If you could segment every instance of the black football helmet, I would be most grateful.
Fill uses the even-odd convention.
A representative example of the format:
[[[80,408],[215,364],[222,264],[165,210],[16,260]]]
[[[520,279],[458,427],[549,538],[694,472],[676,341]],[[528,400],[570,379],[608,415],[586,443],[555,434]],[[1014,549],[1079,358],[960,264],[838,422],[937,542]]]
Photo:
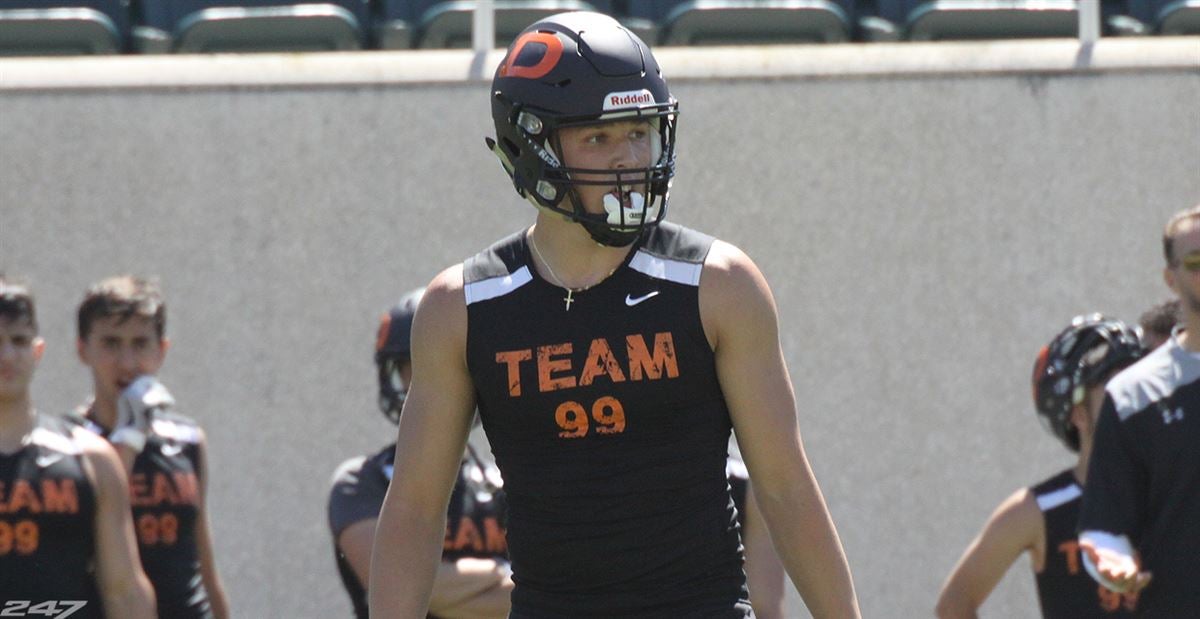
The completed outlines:
[[[424,288],[418,288],[403,295],[397,304],[381,317],[377,335],[375,351],[375,362],[378,374],[379,394],[378,404],[381,411],[391,422],[398,423],[407,392],[407,386],[402,384],[400,377],[400,368],[411,361],[411,329],[415,312],[424,292]]]
[[[654,56],[643,41],[610,16],[591,12],[573,12],[554,15],[530,25],[515,39],[495,73],[492,85],[492,112],[496,130],[496,139],[487,138],[487,144],[510,176],[518,193],[538,206],[548,208],[581,224],[599,244],[624,247],[634,241],[645,227],[657,224],[666,213],[668,192],[675,167],[675,133],[679,105],[671,95]],[[658,135],[652,143],[651,167],[620,170],[594,170],[568,167],[562,162],[557,130],[566,127],[635,119],[647,119]],[[632,190],[621,200],[606,201],[606,214],[587,214],[574,187],[581,184],[644,187],[647,195],[634,198]],[[595,177],[594,181],[577,178],[582,174]],[[562,203],[570,195],[570,205]]]
[[[1113,373],[1126,367],[1145,354],[1136,331],[1119,320],[1094,313],[1075,317],[1067,328],[1040,350],[1035,363],[1032,381],[1035,406],[1043,425],[1072,451],[1079,452],[1078,429],[1069,421],[1072,407],[1083,401],[1086,389],[1106,381]]]

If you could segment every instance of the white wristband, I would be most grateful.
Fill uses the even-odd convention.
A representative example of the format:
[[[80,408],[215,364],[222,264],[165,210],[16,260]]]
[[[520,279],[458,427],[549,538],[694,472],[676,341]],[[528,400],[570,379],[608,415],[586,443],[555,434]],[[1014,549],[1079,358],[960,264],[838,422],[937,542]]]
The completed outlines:
[[[1133,561],[1134,550],[1128,537],[1124,535],[1116,535],[1103,531],[1090,530],[1082,532],[1079,540],[1090,542],[1097,550],[1119,555],[1122,559],[1132,563]],[[1091,560],[1087,552],[1082,552],[1081,554],[1085,569],[1091,577],[1106,588],[1119,593],[1124,592],[1117,584],[1101,575],[1097,567]]]

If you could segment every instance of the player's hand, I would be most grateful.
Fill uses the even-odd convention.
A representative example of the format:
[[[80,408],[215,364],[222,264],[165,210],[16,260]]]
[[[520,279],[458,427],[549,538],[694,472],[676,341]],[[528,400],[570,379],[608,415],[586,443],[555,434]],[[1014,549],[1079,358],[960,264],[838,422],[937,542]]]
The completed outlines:
[[[1118,593],[1131,593],[1141,591],[1151,582],[1152,574],[1141,570],[1136,553],[1124,553],[1112,549],[1099,547],[1090,540],[1084,539],[1080,541],[1080,548],[1085,558],[1085,564],[1089,562],[1104,586]]]
[[[139,377],[124,389],[118,398],[118,414],[114,429],[109,438],[114,443],[126,446],[139,454],[144,447],[146,437],[150,430],[151,414],[155,409],[165,409],[174,405],[174,399],[166,388],[154,376],[144,375]]]

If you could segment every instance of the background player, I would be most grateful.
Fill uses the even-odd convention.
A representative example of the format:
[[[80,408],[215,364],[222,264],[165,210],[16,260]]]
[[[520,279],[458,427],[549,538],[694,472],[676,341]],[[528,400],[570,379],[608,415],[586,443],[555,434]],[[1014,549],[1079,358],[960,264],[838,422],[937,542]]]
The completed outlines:
[[[504,535],[502,482],[495,466],[480,458],[468,444],[460,465],[448,512],[441,562],[433,586],[429,611],[435,616],[476,617],[507,617],[512,585]],[[335,473],[328,504],[329,520],[338,569],[357,616],[361,619],[368,617],[366,585],[369,581],[370,556],[378,515],[393,473],[395,442],[375,453],[346,460]],[[375,363],[378,371],[379,408],[392,423],[398,424],[411,376],[411,329],[413,317],[424,289],[409,291],[381,320],[376,341]]]
[[[1180,320],[1180,300],[1176,298],[1155,305],[1142,314],[1139,319],[1139,326],[1141,330],[1141,338],[1147,351],[1155,349],[1170,339],[1173,330]]]
[[[154,616],[153,592],[138,559],[129,510],[128,488],[119,458],[110,446],[94,435],[54,417],[35,411],[29,388],[46,344],[39,336],[34,298],[26,287],[0,275],[0,600],[4,614],[56,616],[70,612],[77,617],[117,617],[148,618]]]
[[[1200,339],[1193,336],[1200,327],[1200,205],[1175,214],[1164,228],[1164,280],[1180,300],[1181,328],[1164,344],[1110,381],[1098,423],[1079,524],[1081,544],[1089,571],[1112,591],[1141,592],[1138,610],[1148,617],[1200,617],[1200,588],[1195,585],[1200,568],[1200,438]]]
[[[107,278],[90,287],[78,309],[77,355],[91,371],[94,397],[73,414],[77,421],[113,443],[130,473],[131,504],[141,560],[157,596],[158,614],[162,617],[181,618],[228,617],[227,603],[214,560],[206,504],[206,445],[203,431],[192,420],[173,411],[173,398],[154,377],[161,367],[170,343],[165,335],[166,307],[157,284],[129,275]]]
[[[504,480],[509,509],[508,546],[514,569],[513,616],[750,616],[738,539],[724,472],[730,427],[735,428],[765,520],[787,571],[815,616],[859,616],[850,573],[838,537],[801,445],[791,384],[780,349],[776,312],[767,283],[749,258],[733,246],[661,221],[674,165],[676,105],[646,44],[608,16],[569,12],[539,21],[517,37],[497,72],[490,91],[497,134],[489,143],[521,194],[539,206],[536,224],[435,277],[413,322],[413,385],[401,420],[394,476],[380,517],[372,561],[371,611],[389,616],[418,617],[426,610],[443,529],[444,507],[477,405]]]
[[[1143,352],[1137,334],[1121,321],[1094,314],[1077,317],[1038,353],[1033,375],[1034,407],[1045,426],[1070,450],[1079,454],[1075,465],[1031,487],[1016,491],[996,509],[980,534],[972,542],[944,584],[937,606],[937,614],[944,619],[973,616],[1015,560],[1028,551],[1036,579],[1040,606],[1044,617],[1071,618],[1127,616],[1136,606],[1136,597],[1124,598],[1097,585],[1081,568],[1075,538],[1082,486],[1085,482],[1096,416],[1104,396],[1104,384],[1116,372],[1137,360]]]

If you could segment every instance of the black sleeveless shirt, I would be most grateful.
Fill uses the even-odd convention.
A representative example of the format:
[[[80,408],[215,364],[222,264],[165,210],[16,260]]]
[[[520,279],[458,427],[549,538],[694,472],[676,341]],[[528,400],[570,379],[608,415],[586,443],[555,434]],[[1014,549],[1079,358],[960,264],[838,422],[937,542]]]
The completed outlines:
[[[1067,469],[1031,488],[1043,515],[1046,535],[1045,559],[1043,569],[1036,577],[1040,605],[1045,618],[1071,619],[1132,617],[1137,603],[1136,596],[1124,595],[1109,591],[1090,577],[1084,569],[1077,541],[1077,526],[1081,505],[1082,489],[1075,479],[1072,469]]]
[[[699,314],[698,287],[703,264],[713,238],[665,222],[647,231],[614,273],[594,287],[574,294],[568,311],[563,288],[544,282],[533,267],[525,233],[515,234],[463,263],[468,319],[467,361],[476,389],[480,415],[504,480],[509,505],[508,544],[514,574],[513,617],[750,617],[734,508],[725,473],[731,422]]]
[[[199,446],[201,436],[198,426],[190,418],[168,411],[154,410],[144,450],[136,456],[129,480],[133,522],[143,568],[155,591],[159,617],[178,619],[207,619],[213,616],[207,592],[202,579],[196,532],[202,485]],[[85,408],[72,415],[88,429],[106,437],[103,428],[83,415]]]
[[[507,561],[504,529],[504,497],[501,478],[497,469],[482,459],[469,446],[460,465],[459,474],[449,502],[442,560],[449,561],[470,557]],[[328,517],[338,571],[358,619],[366,619],[369,615],[366,584],[361,582],[343,554],[337,550],[337,541],[341,533],[357,522],[377,519],[394,471],[395,443],[370,456],[353,458],[340,465],[335,473],[328,503]]]
[[[72,426],[60,419],[39,413],[29,442],[17,452],[0,455],[0,601],[7,605],[17,601],[27,601],[32,606],[45,602],[83,601],[87,603],[71,616],[77,617],[103,617],[103,611],[96,587],[94,571],[96,502],[93,486],[85,471],[81,447],[72,435]]]

